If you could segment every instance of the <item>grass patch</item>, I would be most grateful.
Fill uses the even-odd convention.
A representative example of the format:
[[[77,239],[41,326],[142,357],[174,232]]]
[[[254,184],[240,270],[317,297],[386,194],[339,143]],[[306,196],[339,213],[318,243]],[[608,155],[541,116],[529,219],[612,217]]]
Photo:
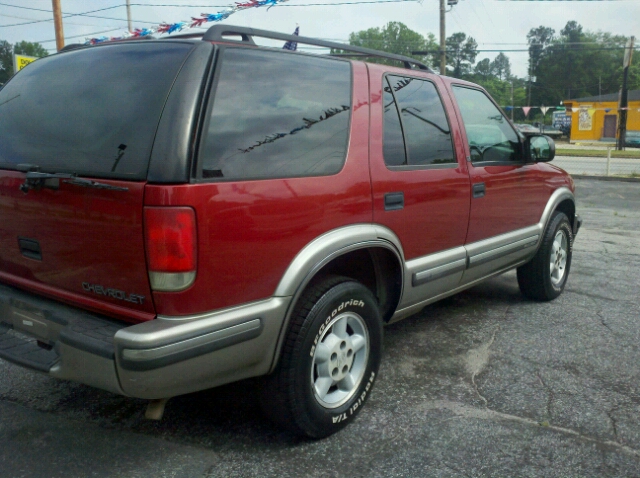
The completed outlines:
[[[556,156],[579,157],[607,157],[607,150],[586,149],[584,150],[556,148]],[[623,151],[618,151],[611,149],[611,158],[636,158],[640,159],[640,150],[636,149],[632,149]]]

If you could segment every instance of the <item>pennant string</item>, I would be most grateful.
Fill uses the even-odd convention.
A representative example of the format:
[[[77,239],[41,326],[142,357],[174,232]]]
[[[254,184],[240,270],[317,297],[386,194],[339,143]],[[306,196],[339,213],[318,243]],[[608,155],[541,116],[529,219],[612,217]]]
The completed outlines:
[[[275,5],[289,1],[290,0],[248,0],[243,2],[237,2],[225,10],[213,14],[203,13],[198,17],[191,17],[191,21],[184,21],[173,23],[168,23],[164,22],[155,27],[150,28],[136,29],[130,32],[125,32],[121,37],[105,37],[107,36],[86,39],[85,44],[93,45],[109,41],[116,41],[131,38],[139,38],[155,34],[170,34],[194,28],[202,27],[205,23],[218,22],[224,20],[236,12],[250,8],[267,7],[267,11]]]

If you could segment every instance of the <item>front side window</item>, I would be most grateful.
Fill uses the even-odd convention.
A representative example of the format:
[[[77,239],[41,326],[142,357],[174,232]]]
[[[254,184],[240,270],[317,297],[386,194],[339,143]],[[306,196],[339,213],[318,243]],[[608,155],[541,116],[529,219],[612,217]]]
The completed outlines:
[[[426,80],[388,75],[384,81],[384,156],[387,166],[409,165],[417,166],[451,164],[456,162],[453,150],[450,130],[445,111],[435,85]]]
[[[454,86],[453,89],[455,97],[461,112],[468,140],[472,162],[516,162],[522,160],[521,150],[518,137],[502,113],[482,91],[464,87]]]
[[[349,62],[281,52],[226,47],[222,52],[221,68],[215,91],[212,110],[203,140],[200,156],[203,178],[216,178],[220,180],[255,179],[329,175],[339,172],[345,161],[350,120],[351,90],[351,67]]]

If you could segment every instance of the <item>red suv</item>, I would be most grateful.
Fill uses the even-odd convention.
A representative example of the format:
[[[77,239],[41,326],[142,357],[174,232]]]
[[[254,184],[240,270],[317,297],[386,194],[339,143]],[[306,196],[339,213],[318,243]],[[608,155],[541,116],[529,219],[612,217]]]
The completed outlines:
[[[576,213],[572,178],[549,163],[555,153],[553,141],[543,136],[522,137],[484,90],[474,84],[437,75],[414,59],[319,40],[218,24],[199,37],[123,42],[76,48],[33,62],[0,89],[0,357],[22,366],[127,396],[158,400],[262,375],[262,402],[270,417],[297,433],[320,438],[341,429],[361,410],[376,379],[381,355],[383,325],[418,312],[424,306],[516,267],[522,293],[536,300],[550,300],[561,294],[569,273],[573,240],[581,222]],[[341,49],[342,56],[321,56],[255,46],[254,36]],[[344,52],[399,62],[398,67],[357,61],[343,56]]]

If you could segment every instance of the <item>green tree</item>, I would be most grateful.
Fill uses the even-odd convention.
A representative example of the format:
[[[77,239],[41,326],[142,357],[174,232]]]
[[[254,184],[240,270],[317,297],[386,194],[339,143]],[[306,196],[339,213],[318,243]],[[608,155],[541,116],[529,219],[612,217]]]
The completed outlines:
[[[447,62],[452,68],[451,76],[458,78],[462,78],[470,74],[477,55],[477,42],[471,37],[467,37],[463,32],[459,32],[453,34],[446,39]]]
[[[509,58],[505,54],[501,52],[496,57],[491,63],[491,69],[493,74],[501,80],[509,80],[511,76],[511,66]]]
[[[628,80],[627,84],[629,90],[640,89],[640,59],[635,61],[635,65],[633,61],[629,69]],[[622,69],[620,74],[622,75]]]
[[[559,34],[551,40],[542,51],[532,72],[536,82],[532,83],[531,104],[553,106],[566,99],[618,92],[621,85],[622,77],[622,61],[627,37],[601,32],[594,33],[584,30],[576,21],[569,21]]]
[[[22,41],[12,46],[9,42],[2,40],[0,43],[0,84],[3,84],[10,79],[14,73],[13,58],[13,53],[18,54],[37,57],[39,58],[48,56],[48,53],[41,44],[37,43]]]
[[[39,43],[23,41],[15,44],[14,47],[14,53],[24,55],[36,57],[40,58],[45,57],[49,55],[48,51]]]
[[[537,28],[531,29],[527,35],[527,40],[529,47],[529,70],[530,74],[536,69],[544,53],[546,47],[553,41],[555,33],[554,29],[547,27],[541,26]]]
[[[486,81],[493,77],[493,71],[492,67],[491,60],[486,58],[477,63],[474,69],[474,75],[478,78],[482,80]]]
[[[4,84],[11,77],[13,73],[13,57],[12,59],[13,47],[8,41],[2,40],[0,43],[0,85]]]
[[[349,44],[353,46],[358,46],[411,57],[428,65],[432,66],[431,55],[413,55],[412,51],[437,51],[438,47],[435,37],[431,32],[426,38],[420,34],[410,29],[402,23],[398,22],[390,22],[382,28],[378,27],[351,33],[349,37]],[[374,58],[370,58],[369,61],[397,66],[397,62],[389,60]]]

